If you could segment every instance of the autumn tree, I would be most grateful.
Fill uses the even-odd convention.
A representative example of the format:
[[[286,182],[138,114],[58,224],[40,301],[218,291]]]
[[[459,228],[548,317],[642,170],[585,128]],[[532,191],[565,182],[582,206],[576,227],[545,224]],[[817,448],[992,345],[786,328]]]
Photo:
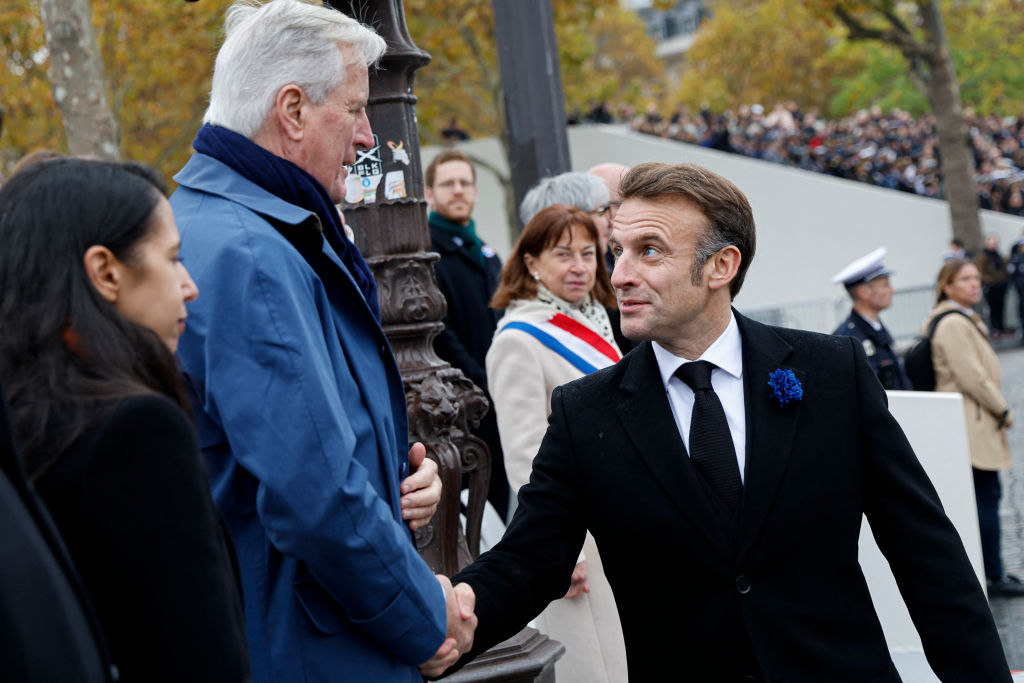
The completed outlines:
[[[214,58],[220,41],[223,15],[231,0],[204,0],[198,3],[170,2],[163,0],[106,0],[93,6],[92,23],[103,60],[106,82],[106,100],[120,128],[120,148],[122,157],[153,165],[168,177],[180,169],[191,153],[190,144],[206,106]],[[43,147],[79,153],[68,141],[51,87],[52,52],[48,49],[38,0],[31,2],[0,2],[0,89],[6,111],[1,160],[6,169],[27,152]]]
[[[49,54],[45,44],[44,28],[38,11],[28,3],[0,2],[0,26],[5,27],[0,33],[0,102],[5,110],[4,131],[0,151],[5,172],[19,158],[26,153],[40,147],[63,148],[63,132],[60,115],[52,96],[48,72]]]
[[[740,103],[762,103],[770,108],[776,101],[795,100],[805,109],[814,107],[828,112],[833,82],[857,73],[860,65],[857,59],[835,60],[829,48],[841,37],[838,29],[832,29],[802,4],[791,0],[763,0],[759,2],[719,2],[713,5],[713,17],[702,25],[687,55],[687,68],[682,77],[678,97],[678,102],[695,107],[705,105],[718,112]]]
[[[70,152],[75,155],[115,160],[119,158],[118,129],[117,123],[107,101],[103,64],[92,23],[90,0],[39,0],[39,8],[45,30],[46,46],[52,62],[50,76],[55,101],[60,109]]]
[[[491,0],[406,0],[405,9],[411,37],[417,45],[432,55],[432,62],[417,72],[417,112],[422,140],[428,143],[440,143],[440,132],[455,118],[475,136],[498,135],[507,155],[509,150]],[[654,54],[655,47],[635,13],[620,7],[618,0],[552,0],[566,110],[583,109],[588,102],[654,96],[660,94],[663,67]],[[507,189],[509,225],[518,225],[509,175],[478,158],[473,161],[493,173]]]
[[[935,119],[935,126],[941,152],[945,193],[950,207],[954,236],[962,241],[969,250],[978,251],[982,245],[978,198],[973,178],[973,161],[964,117],[959,85],[945,24],[937,0],[922,0],[900,3],[895,0],[819,0],[819,8],[830,9],[846,29],[850,40],[883,42],[896,48],[904,58],[912,79],[923,90]]]
[[[818,2],[795,3],[785,0],[707,0],[713,16],[702,25],[687,56],[687,69],[677,99],[694,107],[706,102],[713,110],[724,110],[742,102],[770,104],[792,98],[804,109],[817,108],[826,116],[837,118],[870,106],[905,109],[918,117],[931,111],[921,83],[916,83],[900,52],[892,45],[878,41],[847,41],[847,31],[829,7]],[[1015,115],[1024,110],[1024,40],[1024,0],[987,0],[976,2],[943,0],[942,6],[964,104],[985,113]]]
[[[702,27],[688,55],[688,67],[679,96],[681,102],[722,110],[742,102],[770,104],[793,98],[804,110],[815,106],[834,118],[871,105],[905,109],[918,116],[931,112],[935,115],[944,164],[946,195],[950,201],[955,234],[973,245],[979,238],[971,161],[962,125],[962,114],[950,110],[958,75],[962,101],[985,113],[1018,114],[1024,106],[1024,0],[956,0],[901,2],[894,0],[806,0],[796,3],[785,0],[717,0],[711,3],[714,15]],[[942,39],[943,18],[952,31]]]

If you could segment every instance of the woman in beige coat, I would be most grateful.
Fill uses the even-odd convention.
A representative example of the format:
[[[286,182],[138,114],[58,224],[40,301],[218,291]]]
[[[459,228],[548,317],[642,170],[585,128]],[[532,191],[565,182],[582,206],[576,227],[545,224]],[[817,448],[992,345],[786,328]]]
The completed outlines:
[[[1011,574],[1004,573],[1000,548],[1000,528],[998,512],[1001,489],[998,472],[1012,466],[1006,433],[1013,419],[1001,390],[1000,368],[997,357],[989,341],[989,332],[982,319],[971,307],[979,301],[981,294],[980,274],[975,264],[965,259],[952,259],[944,264],[938,275],[936,305],[925,321],[924,334],[936,317],[947,313],[937,323],[932,339],[932,358],[936,376],[936,390],[962,393],[970,456],[972,464],[985,571],[988,581],[989,592],[1010,595],[1024,595],[1024,582]]]
[[[546,430],[552,391],[556,387],[618,361],[620,355],[605,308],[615,304],[595,224],[585,211],[558,203],[539,212],[524,229],[504,267],[501,283],[492,300],[492,307],[506,309],[486,358],[486,369],[510,485],[515,492],[529,480],[533,462]],[[566,645],[566,653],[556,664],[556,678],[561,683],[614,683],[627,680],[624,644],[616,608],[593,538],[588,533],[566,597],[550,604],[535,622],[538,629]]]

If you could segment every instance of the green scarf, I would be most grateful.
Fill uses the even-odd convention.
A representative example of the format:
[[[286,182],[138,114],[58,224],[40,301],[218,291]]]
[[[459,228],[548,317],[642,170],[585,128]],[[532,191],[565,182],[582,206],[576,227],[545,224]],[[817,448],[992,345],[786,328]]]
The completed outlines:
[[[467,253],[481,268],[485,268],[485,257],[482,251],[483,244],[475,232],[475,222],[471,219],[467,226],[456,223],[431,210],[428,216],[428,222],[432,226],[451,236],[460,238],[463,242]]]

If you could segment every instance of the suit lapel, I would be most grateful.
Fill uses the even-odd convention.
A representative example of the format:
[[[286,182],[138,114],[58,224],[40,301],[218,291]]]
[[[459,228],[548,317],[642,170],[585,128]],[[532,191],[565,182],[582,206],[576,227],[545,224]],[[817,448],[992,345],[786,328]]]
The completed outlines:
[[[781,406],[771,397],[768,381],[771,372],[780,368],[794,369],[784,364],[793,348],[769,328],[735,313],[742,340],[744,397],[746,418],[746,470],[744,480],[744,495],[740,526],[738,557],[742,558],[749,550],[770,510],[790,458],[802,403],[798,401]],[[806,396],[809,389],[804,372],[793,370],[803,386]]]
[[[666,494],[700,532],[727,557],[733,557],[734,545],[729,536],[728,529],[713,506],[688,458],[671,411],[655,358],[649,342],[645,344],[619,363],[628,363],[620,385],[621,399],[616,408],[621,424],[636,450]]]

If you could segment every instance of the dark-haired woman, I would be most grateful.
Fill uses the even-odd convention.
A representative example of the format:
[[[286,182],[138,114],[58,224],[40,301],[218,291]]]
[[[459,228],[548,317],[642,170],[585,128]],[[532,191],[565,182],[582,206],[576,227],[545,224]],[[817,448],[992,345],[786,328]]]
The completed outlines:
[[[979,270],[974,262],[964,259],[949,259],[941,268],[937,278],[937,303],[923,324],[922,334],[927,334],[932,322],[937,319],[931,341],[932,358],[936,376],[936,390],[961,393],[963,400],[969,453],[972,466],[984,567],[990,594],[1024,595],[1024,582],[1014,575],[1005,573],[1001,557],[1000,526],[998,510],[1001,491],[998,471],[1007,469],[1012,465],[1006,431],[1013,423],[1006,399],[1001,392],[1001,374],[998,358],[990,343],[989,332],[981,317],[972,308],[980,300],[982,288]]]
[[[503,268],[501,282],[490,304],[495,309],[506,309],[486,357],[487,376],[505,458],[507,476],[514,493],[527,483],[546,428],[554,388],[616,362],[620,357],[605,307],[615,305],[595,223],[588,212],[559,203],[538,212],[526,225]],[[593,539],[588,532],[583,553],[572,574],[571,587],[565,598],[551,603],[537,619],[538,628],[566,645],[566,653],[555,666],[559,682],[610,683],[626,679],[624,642],[614,600]]]
[[[61,158],[30,165],[0,189],[0,367],[25,464],[66,543],[95,608],[122,681],[245,681],[250,677],[243,621],[229,548],[210,495],[179,373],[172,355],[186,322],[186,304],[198,291],[178,257],[180,238],[158,177],[139,165]]]

